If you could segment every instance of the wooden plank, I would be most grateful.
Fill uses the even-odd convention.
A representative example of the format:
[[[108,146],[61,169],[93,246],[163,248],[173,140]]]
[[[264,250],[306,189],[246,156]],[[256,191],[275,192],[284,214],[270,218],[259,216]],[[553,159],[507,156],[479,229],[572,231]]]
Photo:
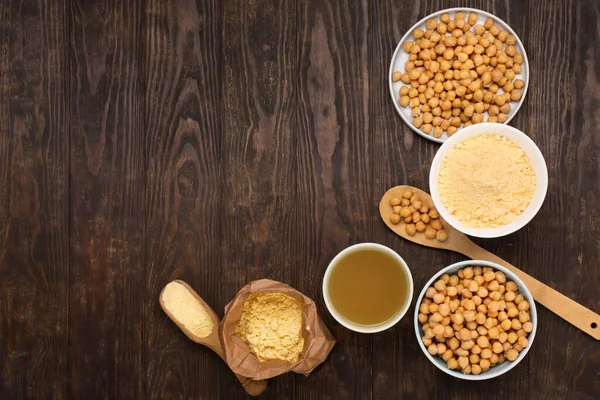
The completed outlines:
[[[4,1],[0,5],[0,287],[0,398],[9,399],[40,398],[67,398],[67,350],[68,280],[69,257],[68,244],[69,209],[68,204],[68,133],[69,119],[68,96],[68,44],[69,28],[65,22],[67,14],[63,2],[23,4],[17,1]]]
[[[340,2],[304,1],[298,3],[298,39],[299,53],[298,126],[296,143],[297,199],[294,257],[298,274],[298,289],[315,300],[323,318],[338,341],[327,361],[311,374],[310,381],[297,385],[297,398],[370,398],[372,390],[372,336],[352,332],[338,324],[327,311],[321,293],[322,278],[328,264],[337,253],[352,244],[370,240],[374,212],[371,188],[372,172],[371,168],[372,130],[371,122],[372,64],[372,33],[370,24],[373,5],[367,1]]]
[[[600,145],[597,129],[600,120],[599,73],[600,57],[597,44],[600,38],[599,3],[594,1],[565,1],[549,3],[545,8],[529,4],[528,43],[535,51],[528,52],[531,69],[531,85],[528,92],[527,107],[531,116],[527,128],[544,155],[549,171],[549,189],[544,205],[527,229],[531,249],[528,261],[532,275],[596,312],[600,311],[600,300],[596,294],[600,275],[598,260],[600,253],[599,175]],[[598,398],[600,394],[597,376],[600,364],[595,341],[566,322],[540,307],[538,332],[529,356],[536,373],[530,378],[539,398]],[[541,382],[553,382],[547,386]]]
[[[70,394],[77,398],[134,398],[142,395],[142,328],[144,257],[144,174],[143,87],[140,57],[143,4],[139,2],[74,1],[71,7],[70,111],[71,115],[71,218],[70,253],[71,257],[69,335]]]
[[[237,385],[240,394],[241,386],[223,362],[210,350],[192,342],[162,312],[158,303],[160,290],[172,279],[182,279],[188,283],[222,316],[218,306],[221,271],[221,191],[220,187],[221,171],[220,157],[222,144],[221,123],[219,116],[221,100],[220,33],[221,22],[218,1],[171,1],[153,0],[147,2],[144,29],[144,80],[148,86],[145,95],[145,146],[148,162],[146,200],[147,235],[144,316],[145,398],[219,398],[218,381],[220,376],[226,376],[230,385]]]
[[[296,19],[295,1],[270,2],[261,0],[253,2],[223,1],[223,108],[224,128],[223,133],[222,224],[223,230],[221,284],[219,292],[219,312],[241,287],[253,279],[268,278],[296,286],[298,279],[296,275],[297,262],[290,256],[296,235],[295,216],[294,176],[295,172],[294,137],[296,122],[296,89],[297,74]],[[269,399],[290,397],[299,378],[294,374],[287,374],[271,380],[267,391]],[[239,386],[231,384],[234,380],[230,375],[220,378],[220,392],[223,398],[237,398],[241,392]]]

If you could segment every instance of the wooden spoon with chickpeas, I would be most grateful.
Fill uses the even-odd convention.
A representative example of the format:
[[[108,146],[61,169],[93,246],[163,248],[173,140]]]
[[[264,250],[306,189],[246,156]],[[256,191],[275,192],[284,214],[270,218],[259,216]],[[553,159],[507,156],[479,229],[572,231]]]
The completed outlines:
[[[418,244],[430,247],[454,251],[475,260],[486,260],[502,265],[518,275],[528,288],[536,301],[568,322],[600,341],[600,315],[585,307],[532,277],[499,257],[485,250],[473,242],[466,235],[452,227],[439,216],[433,207],[433,202],[429,194],[415,187],[403,185],[391,188],[382,197],[379,207],[382,219],[390,229],[403,238]],[[427,205],[427,214],[431,220],[431,215],[436,216],[435,221],[439,221],[441,227],[433,234],[427,234],[427,227],[422,231],[412,231],[411,225],[412,221],[408,222],[408,218],[400,215],[402,208],[411,206],[416,210],[414,204],[417,200],[423,211]],[[424,214],[419,211],[420,217],[414,215],[414,219],[421,221]],[[440,230],[444,232],[440,237]],[[416,223],[412,224],[416,227]]]

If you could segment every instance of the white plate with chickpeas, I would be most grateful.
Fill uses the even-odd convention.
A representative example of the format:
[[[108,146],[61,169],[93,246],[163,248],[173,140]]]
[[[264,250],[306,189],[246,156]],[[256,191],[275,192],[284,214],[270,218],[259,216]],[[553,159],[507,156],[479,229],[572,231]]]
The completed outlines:
[[[437,368],[454,377],[469,380],[482,380],[494,378],[514,368],[526,355],[534,340],[537,327],[537,314],[533,297],[523,282],[511,271],[495,263],[478,260],[469,260],[450,265],[437,273],[424,287],[417,299],[414,321],[417,338],[424,353]]]
[[[393,55],[389,72],[389,82],[390,94],[397,112],[413,131],[430,140],[441,143],[463,127],[482,122],[509,123],[516,114],[524,101],[529,81],[529,67],[526,53],[522,43],[516,34],[504,21],[484,11],[470,8],[453,8],[440,11],[427,16],[414,25],[402,38]]]

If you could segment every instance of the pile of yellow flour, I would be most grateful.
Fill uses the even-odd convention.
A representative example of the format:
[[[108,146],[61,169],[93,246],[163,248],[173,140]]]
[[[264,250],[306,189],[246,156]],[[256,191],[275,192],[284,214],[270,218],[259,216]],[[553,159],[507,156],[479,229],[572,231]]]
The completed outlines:
[[[280,293],[258,293],[249,295],[244,304],[242,314],[236,330],[236,335],[246,342],[250,349],[261,362],[268,360],[286,360],[292,363],[298,361],[304,345],[304,340],[301,333],[303,321],[302,314],[303,303],[290,296]]]
[[[462,142],[455,146],[442,161],[438,181],[439,196],[446,209],[463,224],[472,228],[491,228],[508,224],[520,215],[530,203],[536,188],[536,179],[534,171],[528,158],[520,147],[510,140],[500,135],[480,135]]]

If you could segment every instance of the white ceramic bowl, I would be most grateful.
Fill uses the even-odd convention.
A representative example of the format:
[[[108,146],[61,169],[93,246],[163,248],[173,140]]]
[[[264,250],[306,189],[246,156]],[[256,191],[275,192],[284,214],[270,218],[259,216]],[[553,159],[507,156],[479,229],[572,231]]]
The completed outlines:
[[[343,326],[353,331],[361,333],[374,333],[383,331],[393,326],[403,318],[407,311],[412,301],[414,287],[411,273],[405,261],[393,250],[380,244],[374,243],[359,243],[351,246],[338,253],[330,263],[325,273],[324,277],[322,290],[326,306],[333,317]],[[395,259],[406,275],[408,282],[408,290],[407,299],[401,310],[399,310],[395,316],[386,322],[376,325],[363,325],[357,324],[347,319],[337,312],[332,305],[327,289],[331,272],[339,260],[349,253],[363,250],[372,250],[384,252]]]
[[[437,368],[454,377],[467,380],[484,380],[493,378],[501,375],[512,369],[525,358],[535,338],[537,327],[537,313],[535,303],[530,292],[523,282],[516,275],[506,268],[491,262],[479,260],[469,260],[453,264],[441,270],[430,279],[423,288],[417,299],[415,309],[414,320],[415,332],[420,346],[426,356]],[[458,370],[453,370],[448,368],[446,363],[440,356],[432,356],[428,351],[422,341],[424,333],[418,320],[419,307],[425,295],[427,288],[433,285],[444,274],[454,275],[458,270],[469,266],[487,266],[503,272],[506,276],[508,280],[512,280],[517,284],[519,293],[530,303],[530,316],[533,326],[533,330],[528,336],[529,345],[520,352],[518,358],[514,361],[507,360],[503,363],[489,369],[489,370],[478,375],[467,375]]]
[[[503,124],[508,124],[516,114],[523,103],[527,92],[529,81],[529,68],[527,55],[524,46],[516,33],[511,29],[509,25],[499,18],[482,10],[461,7],[442,10],[429,15],[422,19],[409,29],[400,41],[392,57],[388,76],[390,94],[395,108],[398,113],[411,129],[420,135],[428,139],[442,144],[449,136],[445,133],[439,138],[435,138],[432,134],[428,135],[413,125],[410,107],[401,107],[399,103],[399,88],[405,84],[401,81],[395,82],[392,81],[392,73],[398,71],[405,72],[405,64],[408,60],[408,55],[402,48],[405,42],[411,40],[413,31],[418,27],[426,31],[426,21],[431,18],[435,18],[439,21],[440,16],[445,13],[449,14],[452,19],[458,11],[465,12],[467,16],[473,11],[479,15],[478,24],[483,24],[488,17],[492,18],[497,26],[515,36],[516,40],[515,46],[518,52],[523,55],[522,71],[516,75],[515,79],[521,79],[526,83],[522,91],[522,96],[518,103],[510,102],[511,108],[507,119]]]
[[[463,129],[452,136],[440,147],[435,156],[431,166],[429,180],[431,194],[433,202],[443,219],[456,229],[468,235],[483,238],[493,238],[507,235],[520,229],[532,220],[543,204],[546,195],[548,183],[548,174],[546,164],[543,156],[536,144],[525,134],[512,126],[495,123],[480,123]],[[529,159],[536,176],[536,188],[529,206],[511,223],[494,228],[473,228],[465,226],[449,213],[439,197],[438,186],[438,177],[442,160],[450,150],[460,142],[483,134],[495,134],[504,136],[511,140],[523,150]]]

